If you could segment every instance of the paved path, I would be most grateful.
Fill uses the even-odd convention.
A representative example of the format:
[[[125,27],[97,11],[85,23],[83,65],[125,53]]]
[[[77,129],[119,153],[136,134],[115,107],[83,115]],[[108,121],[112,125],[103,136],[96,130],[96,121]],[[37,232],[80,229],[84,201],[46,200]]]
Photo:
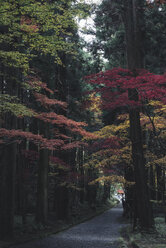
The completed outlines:
[[[11,248],[118,248],[117,241],[119,237],[119,232],[120,228],[126,225],[121,223],[122,217],[122,208],[119,206],[107,211],[99,216],[96,217],[90,220],[73,227],[67,230],[40,240],[35,241],[24,244],[12,246]]]

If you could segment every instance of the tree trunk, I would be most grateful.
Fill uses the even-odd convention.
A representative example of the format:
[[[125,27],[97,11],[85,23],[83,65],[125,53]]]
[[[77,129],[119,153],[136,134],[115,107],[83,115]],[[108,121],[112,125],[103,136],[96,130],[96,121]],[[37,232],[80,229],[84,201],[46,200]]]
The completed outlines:
[[[15,189],[15,180],[16,160],[16,153],[17,145],[14,143],[10,144],[6,144],[0,147],[1,151],[0,150],[1,160],[0,158],[1,164],[1,174],[0,181],[1,179],[0,190],[0,239],[3,239],[8,238],[13,236],[14,219],[14,215]]]
[[[149,172],[149,178],[150,192],[150,196],[151,200],[156,200],[156,192],[155,177],[155,166],[154,165],[150,165]]]
[[[15,199],[15,180],[16,168],[17,150],[17,146],[16,142],[10,140],[9,142],[4,144],[0,145],[0,196],[0,239],[2,239],[9,238],[13,236],[14,221]],[[13,129],[17,127],[17,121],[15,117],[8,113],[6,113],[1,116],[2,123],[2,127],[10,129]],[[1,85],[2,85],[1,93],[9,93],[14,94],[17,90],[17,85],[13,82],[11,81],[7,82],[6,86],[3,85],[5,85],[5,81],[2,77]],[[10,85],[10,89],[6,87]]]
[[[153,224],[153,221],[152,210],[150,202],[148,189],[147,184],[147,179],[145,169],[145,164],[143,151],[142,138],[142,134],[140,122],[139,110],[133,109],[134,110],[130,110],[129,117],[130,115],[130,135],[132,143],[132,156],[134,168],[135,182],[135,186],[136,192],[135,192],[137,208],[137,211],[140,227],[146,229],[152,228]]]
[[[158,165],[156,166],[157,178],[157,199],[158,201],[162,201],[162,180],[163,182],[162,177],[162,169],[160,165]]]
[[[43,149],[40,151],[39,158],[39,162],[38,166],[39,166],[38,170],[38,174],[37,193],[37,204],[36,217],[36,221],[43,224],[47,223],[48,207],[48,158],[49,152],[47,149]]]
[[[152,210],[149,197],[146,174],[145,169],[145,161],[143,151],[142,136],[142,132],[140,122],[140,112],[139,108],[131,108],[129,112],[130,126],[130,136],[132,143],[132,156],[134,168],[135,180],[135,188],[136,192],[135,193],[136,199],[137,211],[140,227],[144,229],[148,229],[153,227],[153,219]],[[143,48],[142,50],[143,43],[141,26],[140,21],[142,21],[143,15],[143,0],[127,0],[126,2],[125,22],[126,35],[127,55],[128,69],[135,71],[135,69],[139,68],[143,68]],[[130,89],[128,93],[130,100],[138,101],[138,94],[136,89]]]
[[[47,149],[41,149],[39,153],[38,170],[37,189],[37,200],[36,217],[36,221],[39,223],[47,224],[48,210],[48,175],[49,157],[49,150]],[[47,131],[48,133],[48,128],[47,124],[41,123],[40,131],[46,137],[48,136]]]
[[[68,220],[69,216],[69,194],[68,190],[66,186],[58,185],[60,186],[57,186],[55,190],[56,204],[57,219],[62,220]]]
[[[106,202],[110,197],[110,183],[106,183],[105,181],[104,186],[103,197],[102,202],[106,203]]]

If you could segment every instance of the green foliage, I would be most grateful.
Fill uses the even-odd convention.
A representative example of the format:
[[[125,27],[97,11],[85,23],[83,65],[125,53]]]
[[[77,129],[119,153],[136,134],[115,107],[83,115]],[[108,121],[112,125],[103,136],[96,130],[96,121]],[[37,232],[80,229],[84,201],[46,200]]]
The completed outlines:
[[[105,63],[105,68],[124,67],[126,64],[126,58],[125,49],[126,45],[125,38],[125,33],[122,18],[121,1],[113,1],[105,0],[97,7],[95,21],[96,31],[95,33],[96,37],[91,48],[93,53],[97,54],[99,51],[103,53],[104,58],[108,60],[109,61]]]
[[[70,35],[68,30],[71,26],[75,25],[74,19],[74,14],[71,9],[65,8],[65,3],[63,0],[63,5],[60,3],[59,5],[45,1],[40,2],[31,0],[17,1],[1,1],[1,8],[0,6],[1,18],[0,23],[1,27],[6,26],[6,32],[2,33],[1,32],[0,41],[3,50],[5,50],[6,54],[0,54],[3,57],[10,57],[14,65],[17,61],[17,65],[26,63],[32,59],[32,55],[37,56],[40,54],[49,54],[54,57],[56,63],[61,63],[61,61],[58,53],[63,51],[69,53],[74,53],[73,45],[69,43],[64,39],[66,35]],[[13,53],[9,48],[9,44],[12,45]],[[21,56],[18,55],[21,50]]]
[[[146,29],[145,35],[146,39],[145,46],[146,55],[145,58],[145,62],[146,66],[149,70],[154,72],[158,74],[161,74],[165,72],[166,54],[166,45],[165,47],[166,34],[164,30],[166,29],[166,25],[165,21],[166,17],[166,4],[161,5],[163,6],[155,6],[152,8],[147,8],[145,14],[146,21],[145,24],[145,31]]]
[[[26,75],[29,69],[29,59],[33,57],[29,55],[29,56],[25,54],[18,51],[0,51],[0,57],[2,62],[4,66],[9,68],[13,68],[18,69],[16,68],[22,69],[25,75]],[[2,72],[1,73],[2,75]]]
[[[127,63],[126,54],[126,41],[124,27],[124,1],[119,1],[113,0],[110,2],[109,0],[105,0],[96,8],[96,15],[95,19],[96,31],[92,34],[96,34],[96,38],[93,43],[91,49],[92,53],[96,54],[100,51],[104,54],[104,58],[109,59],[105,66],[109,69],[116,67],[126,67]],[[142,46],[144,53],[145,61],[144,59],[145,67],[150,71],[155,73],[160,74],[164,73],[166,60],[165,47],[166,33],[163,31],[166,29],[166,25],[165,21],[166,17],[166,3],[161,6],[155,5],[152,8],[147,5],[144,6],[145,10],[144,15],[144,21],[140,20],[141,25],[144,35],[144,43]]]
[[[29,92],[34,91],[40,91],[40,86],[38,82],[36,84],[33,78],[33,85],[26,80],[32,72],[33,67],[38,68],[38,63],[45,65],[42,61],[46,60],[49,67],[55,71],[55,65],[64,65],[64,61],[62,61],[62,54],[70,56],[71,60],[76,54],[75,40],[71,38],[74,35],[72,30],[76,30],[77,26],[75,18],[77,16],[85,15],[89,8],[88,5],[81,3],[77,4],[72,1],[64,0],[53,2],[45,0],[41,1],[27,0],[22,1],[16,0],[17,1],[0,0],[0,12],[1,16],[0,23],[0,61],[1,59],[0,73],[3,83],[6,82],[14,86],[13,92],[8,92],[6,87],[4,93],[15,95],[16,94],[16,88],[23,88]],[[10,100],[3,97],[4,102],[3,103],[0,110],[4,112],[10,112],[17,116],[31,116],[33,112],[24,106],[21,106],[21,101],[12,103]],[[43,71],[46,69],[40,66],[39,70]],[[35,78],[35,72],[33,72],[34,76]]]
[[[8,95],[6,94],[0,94],[0,112],[1,114],[9,112],[18,117],[22,117],[26,116],[30,117],[35,116],[35,112],[32,110],[28,108],[22,104],[18,103],[18,101],[17,97]]]

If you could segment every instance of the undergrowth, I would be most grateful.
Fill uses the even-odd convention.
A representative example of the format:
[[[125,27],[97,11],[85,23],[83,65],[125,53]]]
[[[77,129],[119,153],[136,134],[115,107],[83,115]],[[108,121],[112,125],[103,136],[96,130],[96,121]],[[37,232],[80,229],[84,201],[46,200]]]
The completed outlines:
[[[166,225],[164,217],[156,217],[155,220],[155,229],[154,231],[150,233],[140,232],[139,231],[135,232],[132,231],[131,227],[129,227],[129,226],[122,230],[121,231],[122,238],[121,239],[119,243],[119,248],[162,248],[166,248]]]

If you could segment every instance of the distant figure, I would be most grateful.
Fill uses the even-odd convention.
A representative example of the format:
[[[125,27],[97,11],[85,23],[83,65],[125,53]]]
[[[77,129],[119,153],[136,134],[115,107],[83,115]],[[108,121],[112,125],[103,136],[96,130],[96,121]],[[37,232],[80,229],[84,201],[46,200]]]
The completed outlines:
[[[125,211],[126,213],[125,209],[126,211],[126,205],[125,198],[122,194],[122,200],[121,198],[123,210],[123,216],[125,216]]]

